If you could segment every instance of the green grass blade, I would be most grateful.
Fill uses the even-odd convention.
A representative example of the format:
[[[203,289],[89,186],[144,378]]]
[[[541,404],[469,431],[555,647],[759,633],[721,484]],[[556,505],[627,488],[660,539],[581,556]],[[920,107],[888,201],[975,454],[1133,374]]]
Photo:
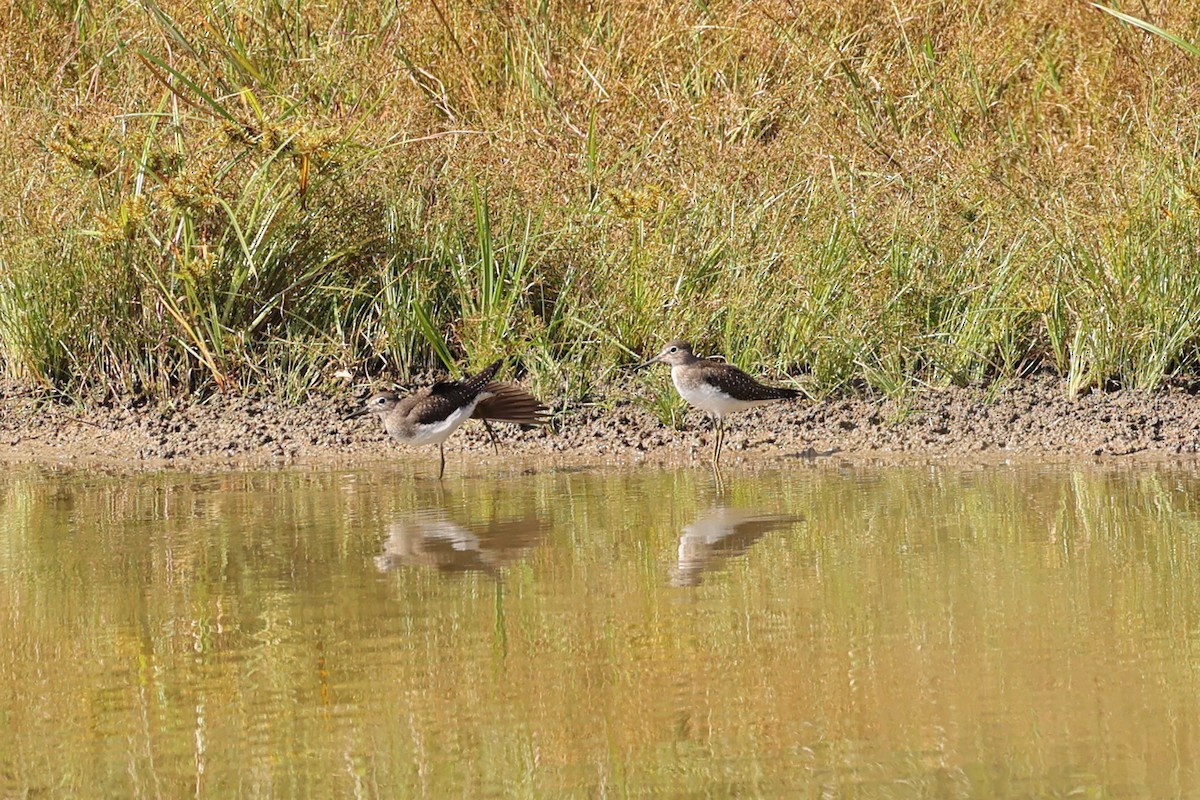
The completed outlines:
[[[192,103],[191,99],[182,94],[172,83],[159,74],[155,67],[171,75],[185,85],[202,100],[206,106],[219,116],[236,125],[242,124],[218,102],[207,93],[194,81],[156,56],[143,50],[139,49],[137,54],[159,81],[179,97],[187,102]]]
[[[1192,55],[1200,57],[1200,47],[1183,39],[1178,36],[1147,21],[1094,2],[1094,7],[1109,14],[1122,21],[1139,28],[1168,41]]]

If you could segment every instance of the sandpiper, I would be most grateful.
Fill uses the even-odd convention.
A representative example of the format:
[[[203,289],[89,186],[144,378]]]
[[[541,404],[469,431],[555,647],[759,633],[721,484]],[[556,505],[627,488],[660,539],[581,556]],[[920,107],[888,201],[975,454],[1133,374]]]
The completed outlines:
[[[677,561],[670,570],[671,583],[676,586],[694,586],[700,583],[704,572],[710,570],[724,560],[745,553],[751,546],[768,532],[801,522],[802,518],[794,515],[765,513],[749,509],[718,506],[684,527],[679,540]]]
[[[443,477],[445,465],[444,441],[470,417],[483,420],[495,448],[495,440],[487,420],[534,425],[547,423],[548,409],[519,385],[492,381],[503,360],[498,360],[479,373],[461,381],[447,380],[425,387],[404,398],[394,392],[382,392],[371,395],[349,417],[356,417],[371,413],[378,415],[389,435],[400,442],[410,445],[438,444],[440,457],[439,480]]]
[[[546,527],[540,519],[530,514],[519,518],[496,518],[469,523],[454,518],[444,510],[430,510],[403,516],[389,525],[383,553],[375,558],[375,565],[381,572],[403,567],[432,566],[446,572],[482,571],[495,576],[501,567],[516,560],[541,539]]]
[[[638,367],[644,367],[656,363],[670,364],[673,382],[678,392],[689,404],[706,412],[713,418],[716,431],[713,455],[713,465],[718,463],[722,447],[724,434],[724,415],[777,401],[796,398],[800,393],[794,389],[764,385],[733,365],[709,358],[699,358],[694,354],[692,346],[681,338],[667,343],[657,355]]]

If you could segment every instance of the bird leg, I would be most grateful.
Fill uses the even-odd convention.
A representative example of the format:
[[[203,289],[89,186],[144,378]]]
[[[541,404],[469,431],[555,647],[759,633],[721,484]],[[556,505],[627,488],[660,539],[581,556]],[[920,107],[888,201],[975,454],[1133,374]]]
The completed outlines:
[[[713,457],[713,464],[716,465],[719,461],[720,454],[722,449],[724,435],[723,420],[723,416],[717,415],[714,419],[716,432]]]
[[[725,485],[722,473],[720,469],[719,464],[714,461],[711,465],[714,481],[714,485],[718,498],[722,498],[725,493]]]
[[[444,442],[440,442],[439,445],[440,465],[438,477],[439,481],[443,479],[445,465]]]
[[[487,432],[495,453],[498,454],[498,443],[497,438],[492,427],[491,427],[487,418],[482,418],[482,421]]]

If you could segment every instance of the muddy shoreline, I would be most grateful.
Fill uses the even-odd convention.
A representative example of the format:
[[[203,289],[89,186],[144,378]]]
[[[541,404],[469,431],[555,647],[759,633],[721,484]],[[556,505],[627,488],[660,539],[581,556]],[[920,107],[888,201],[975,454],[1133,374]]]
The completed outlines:
[[[991,388],[925,389],[903,399],[855,397],[789,403],[736,414],[728,423],[723,466],[776,463],[794,459],[834,459],[851,463],[951,460],[964,462],[1193,459],[1200,453],[1200,400],[1191,387],[1178,386],[1157,392],[1097,392],[1068,400],[1061,377],[1039,373]],[[375,419],[343,419],[367,389],[313,397],[301,405],[243,396],[219,396],[200,401],[176,400],[156,404],[110,403],[81,406],[57,403],[31,388],[0,384],[0,461],[107,465],[124,469],[259,467],[311,464],[364,464],[398,458],[437,458],[434,448],[407,448],[388,440]],[[616,398],[608,402],[557,410],[554,426],[544,430],[495,425],[503,449],[494,456],[481,425],[471,422],[447,442],[447,471],[519,461],[608,464],[704,464],[712,440],[708,423],[699,412],[689,412],[684,431],[664,426],[637,398]]]

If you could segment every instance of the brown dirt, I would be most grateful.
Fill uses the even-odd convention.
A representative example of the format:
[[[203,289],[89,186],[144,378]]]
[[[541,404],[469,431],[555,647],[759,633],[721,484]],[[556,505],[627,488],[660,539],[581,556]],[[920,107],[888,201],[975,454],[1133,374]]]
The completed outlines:
[[[1071,401],[1059,377],[1041,373],[987,390],[976,388],[927,389],[902,400],[854,397],[779,405],[735,415],[729,422],[723,465],[825,455],[851,461],[913,461],[939,459],[975,461],[1167,458],[1200,454],[1200,400],[1183,386],[1151,394],[1133,391],[1095,392]],[[263,466],[297,463],[359,463],[400,456],[431,457],[433,448],[408,449],[387,439],[375,418],[342,419],[365,392],[313,397],[299,407],[269,399],[227,396],[140,406],[116,403],[81,406],[59,404],[30,389],[0,384],[0,462],[47,461],[142,468],[168,467]],[[503,445],[499,457],[492,454],[481,426],[472,422],[446,444],[449,469],[463,452],[484,463],[514,458],[617,463],[685,463],[705,459],[712,439],[708,424],[698,412],[689,413],[686,430],[677,431],[663,425],[637,399],[624,398],[560,411],[552,428],[522,430],[507,425],[494,425]]]

